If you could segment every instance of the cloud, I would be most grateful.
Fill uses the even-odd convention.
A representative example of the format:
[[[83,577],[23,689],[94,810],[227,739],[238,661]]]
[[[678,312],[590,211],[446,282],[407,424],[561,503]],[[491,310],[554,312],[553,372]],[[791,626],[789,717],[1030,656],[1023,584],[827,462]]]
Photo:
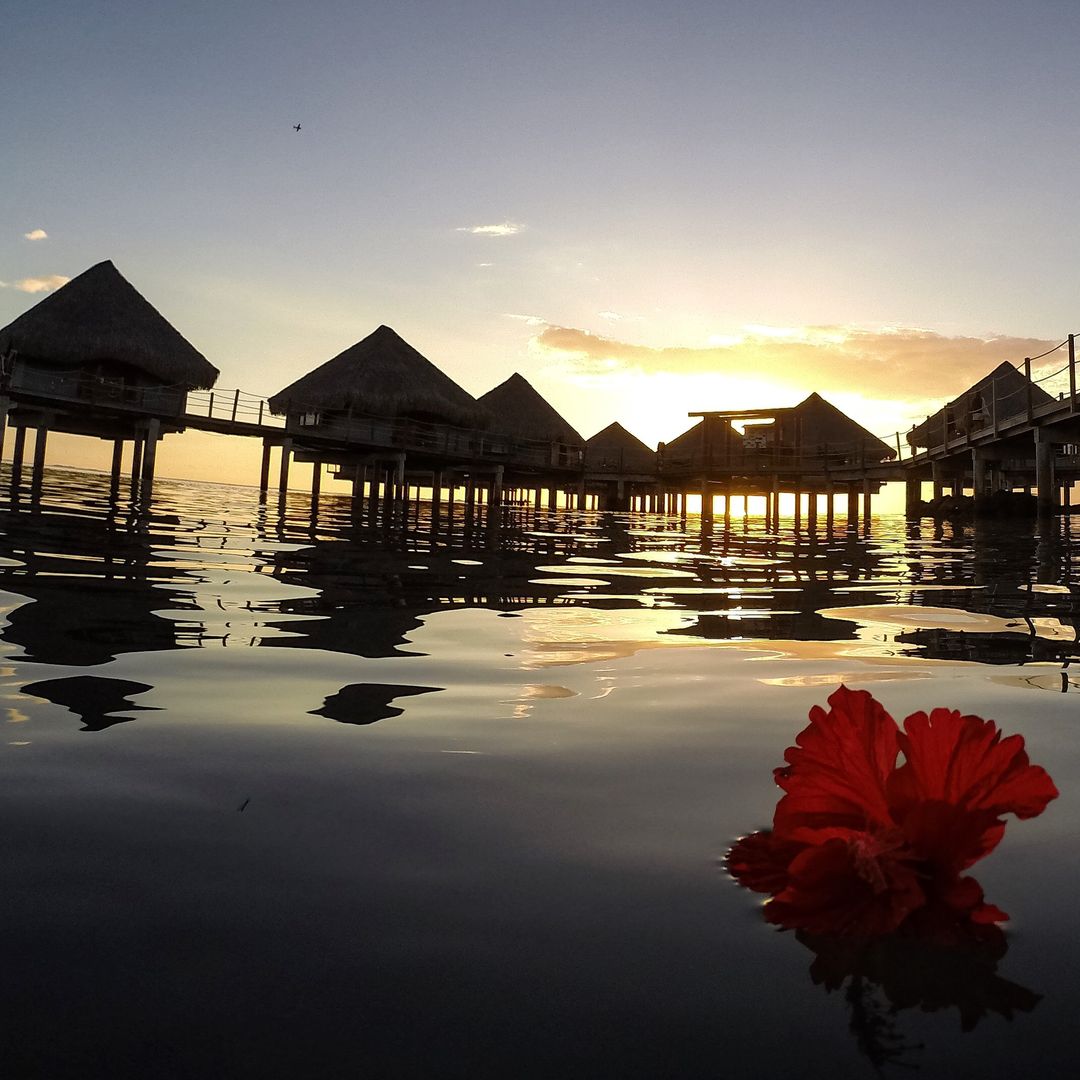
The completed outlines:
[[[38,241],[46,239],[48,235],[44,229],[36,228],[24,234],[24,239],[31,241]]]
[[[524,322],[527,326],[548,326],[546,320],[534,315],[511,313],[504,313],[504,317]]]
[[[456,231],[465,232],[475,235],[498,237],[503,237],[515,235],[523,231],[525,227],[523,224],[507,221],[500,224],[489,224],[463,227],[459,227]]]
[[[1040,354],[1058,343],[1036,338],[947,336],[933,331],[909,328],[866,329],[834,326],[795,328],[751,327],[741,336],[714,337],[706,348],[654,347],[631,344],[573,328],[548,326],[532,342],[537,351],[577,372],[596,374],[635,370],[646,373],[697,374],[711,373],[768,380],[803,390],[858,392],[862,395],[917,400],[955,395],[1006,359],[1015,362]]]
[[[0,281],[0,287],[13,288],[23,292],[33,294],[52,291],[67,283],[71,279],[65,276],[55,274],[40,278],[27,278],[9,283]]]
[[[491,262],[481,262],[476,265],[480,268],[492,268],[495,264]]]
[[[602,311],[598,313],[599,317],[612,322],[617,322],[622,321],[624,317],[618,313],[613,311]]]

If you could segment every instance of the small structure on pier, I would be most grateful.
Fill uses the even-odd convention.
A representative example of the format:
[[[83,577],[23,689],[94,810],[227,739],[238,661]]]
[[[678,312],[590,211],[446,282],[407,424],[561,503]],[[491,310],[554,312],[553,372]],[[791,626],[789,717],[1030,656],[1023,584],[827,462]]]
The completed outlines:
[[[496,431],[512,431],[516,437],[550,444],[550,465],[571,466],[581,462],[585,448],[585,440],[523,376],[515,372],[509,378],[480,397],[477,403],[491,415],[490,427]]]
[[[1012,364],[1005,361],[907,434],[907,441],[912,448],[941,446],[972,431],[1027,412],[1053,402],[1053,398]]]
[[[6,425],[14,426],[13,486],[17,492],[27,427],[36,429],[33,488],[39,490],[49,430],[114,440],[113,483],[118,483],[124,440],[133,440],[132,492],[141,484],[147,497],[152,486],[156,444],[164,433],[182,431],[188,391],[213,387],[219,372],[152,305],[131,286],[110,261],[97,264],[52,293],[0,331],[0,450]]]

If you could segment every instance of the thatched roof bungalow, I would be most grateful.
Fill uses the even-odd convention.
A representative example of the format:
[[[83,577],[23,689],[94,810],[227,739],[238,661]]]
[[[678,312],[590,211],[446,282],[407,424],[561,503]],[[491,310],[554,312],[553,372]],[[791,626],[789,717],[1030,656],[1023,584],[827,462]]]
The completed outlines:
[[[1012,364],[1005,361],[907,434],[907,440],[912,447],[936,446],[993,422],[995,417],[999,420],[1026,412],[1029,390],[1033,408],[1053,402],[1052,396],[1031,381]]]
[[[399,418],[471,428],[487,427],[487,415],[475,399],[388,326],[382,325],[369,335],[269,398],[271,411],[285,415],[290,423],[309,428],[337,423],[347,416]]]
[[[586,444],[586,468],[588,472],[600,472],[652,476],[656,471],[657,457],[656,453],[619,423],[615,421],[590,438]]]
[[[110,260],[87,269],[0,330],[0,356],[3,360],[3,376],[10,389],[38,397],[98,404],[120,404],[169,415],[182,412],[188,390],[213,387],[219,373],[119,272]]]
[[[532,386],[523,376],[515,372],[509,378],[480,397],[477,402],[489,415],[491,429],[512,434],[513,438],[548,444],[549,464],[560,465],[577,464],[584,451],[584,439]]]
[[[521,437],[540,441],[559,442],[575,446],[583,446],[586,440],[535,389],[522,375],[515,373],[503,382],[478,398],[478,404],[490,413],[492,427],[496,429],[512,425],[513,433]]]
[[[732,410],[700,413],[702,419],[671,442],[659,444],[658,455],[664,471],[692,470],[706,465],[755,466],[792,464],[797,461],[838,464],[857,461],[878,462],[896,457],[897,451],[815,392],[795,406],[775,409]]]

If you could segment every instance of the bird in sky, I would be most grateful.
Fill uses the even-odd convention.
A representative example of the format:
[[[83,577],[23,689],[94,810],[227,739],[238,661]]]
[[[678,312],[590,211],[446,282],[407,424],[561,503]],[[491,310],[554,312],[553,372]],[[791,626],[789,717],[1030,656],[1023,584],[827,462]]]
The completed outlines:
[[[298,123],[292,126],[297,133],[301,130],[301,125],[302,124]]]

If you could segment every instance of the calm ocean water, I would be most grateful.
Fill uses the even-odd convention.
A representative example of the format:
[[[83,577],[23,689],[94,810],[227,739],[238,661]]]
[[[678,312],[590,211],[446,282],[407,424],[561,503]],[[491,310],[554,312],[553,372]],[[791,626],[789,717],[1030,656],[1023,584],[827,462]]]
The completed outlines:
[[[757,520],[702,540],[693,519],[515,511],[499,526],[350,521],[347,501],[327,494],[314,521],[306,496],[261,508],[252,490],[162,480],[148,522],[109,502],[103,477],[52,470],[40,511],[0,506],[0,623],[4,737],[0,744],[0,1059],[5,1077],[862,1077],[918,1070],[925,1077],[1061,1075],[1073,1062],[1080,954],[1075,925],[1080,775],[1080,579],[1067,520],[1034,537],[1030,525],[935,526],[876,518],[868,533],[765,533]],[[871,690],[896,717],[942,704],[998,720],[1054,778],[1062,794],[1039,819],[1010,823],[1003,843],[976,871],[989,899],[1011,913],[1005,954],[972,958],[899,950],[863,973],[762,921],[759,898],[734,886],[717,865],[733,838],[769,824],[778,793],[770,774],[808,715],[840,682]]]

